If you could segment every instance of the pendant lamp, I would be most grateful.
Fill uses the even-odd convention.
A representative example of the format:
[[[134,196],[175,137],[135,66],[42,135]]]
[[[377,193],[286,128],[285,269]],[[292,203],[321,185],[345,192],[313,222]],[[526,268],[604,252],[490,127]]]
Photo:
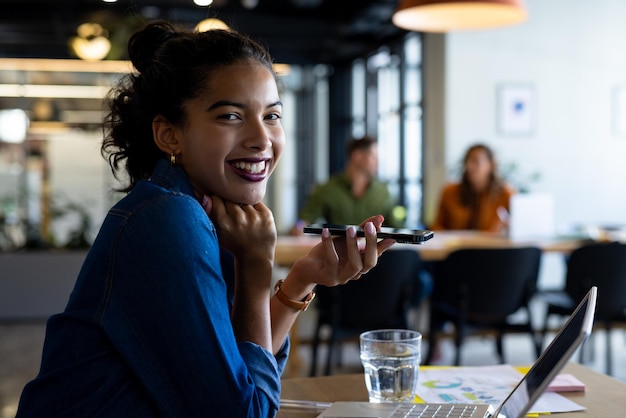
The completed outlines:
[[[111,43],[108,38],[108,31],[99,24],[86,22],[80,25],[77,29],[77,36],[71,38],[69,44],[71,51],[79,58],[86,61],[99,61],[104,59],[108,54],[111,48]]]
[[[392,19],[393,23],[400,28],[413,31],[432,32],[444,32],[460,30],[472,30],[493,28],[517,24],[527,20],[527,12],[524,5],[523,0],[400,0]]]
[[[199,32],[205,32],[211,30],[219,29],[226,30],[230,30],[230,27],[223,21],[219,19],[215,18],[208,18],[201,21],[195,26],[195,30]]]

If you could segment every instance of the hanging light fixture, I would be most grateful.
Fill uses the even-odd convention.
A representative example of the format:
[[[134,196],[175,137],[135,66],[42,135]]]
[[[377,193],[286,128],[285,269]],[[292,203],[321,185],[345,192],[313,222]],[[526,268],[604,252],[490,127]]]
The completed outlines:
[[[400,0],[392,19],[393,23],[400,28],[413,31],[434,32],[445,32],[457,30],[470,30],[494,28],[521,23],[527,19],[527,13],[523,0]]]
[[[229,26],[221,20],[216,18],[208,18],[201,21],[195,26],[195,30],[199,32],[205,32],[211,30],[219,29],[226,30],[230,30]]]
[[[16,143],[20,143],[24,141],[27,134],[29,123],[29,118],[25,111],[21,109],[6,109],[4,110],[0,110],[0,142]]]
[[[111,48],[111,44],[108,38],[108,33],[99,23],[82,23],[77,29],[78,36],[72,37],[69,42],[70,48],[77,57],[83,60],[90,61],[99,61],[105,58],[108,54]]]

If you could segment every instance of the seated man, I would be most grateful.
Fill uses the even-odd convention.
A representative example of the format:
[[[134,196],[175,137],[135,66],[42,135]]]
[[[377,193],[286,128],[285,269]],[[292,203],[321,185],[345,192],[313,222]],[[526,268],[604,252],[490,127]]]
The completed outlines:
[[[346,149],[347,163],[343,172],[334,175],[325,183],[317,185],[310,195],[305,205],[299,212],[299,221],[292,229],[292,234],[297,235],[302,234],[302,229],[304,225],[316,222],[321,222],[335,224],[357,224],[364,214],[381,214],[385,217],[384,226],[402,227],[404,222],[404,214],[395,214],[397,206],[388,189],[387,185],[376,178],[378,163],[378,152],[376,139],[369,137],[364,137],[360,139],[354,139],[349,142]]]

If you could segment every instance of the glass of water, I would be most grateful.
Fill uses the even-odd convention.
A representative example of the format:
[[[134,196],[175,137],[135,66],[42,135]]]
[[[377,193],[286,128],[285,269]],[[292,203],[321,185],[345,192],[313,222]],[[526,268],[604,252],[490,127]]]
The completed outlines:
[[[360,336],[360,357],[364,370],[365,383],[369,394],[369,401],[377,403],[386,402],[411,402],[414,398],[417,388],[419,369],[421,358],[421,347],[422,335],[418,331],[399,329],[383,329],[364,332]]]

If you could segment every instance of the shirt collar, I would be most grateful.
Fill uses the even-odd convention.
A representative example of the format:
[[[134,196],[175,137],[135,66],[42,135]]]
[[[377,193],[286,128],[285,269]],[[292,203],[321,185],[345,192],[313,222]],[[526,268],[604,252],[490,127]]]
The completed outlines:
[[[187,174],[181,166],[177,165],[172,165],[167,159],[160,159],[157,163],[153,171],[150,181],[163,187],[169,190],[193,196],[195,195]]]

